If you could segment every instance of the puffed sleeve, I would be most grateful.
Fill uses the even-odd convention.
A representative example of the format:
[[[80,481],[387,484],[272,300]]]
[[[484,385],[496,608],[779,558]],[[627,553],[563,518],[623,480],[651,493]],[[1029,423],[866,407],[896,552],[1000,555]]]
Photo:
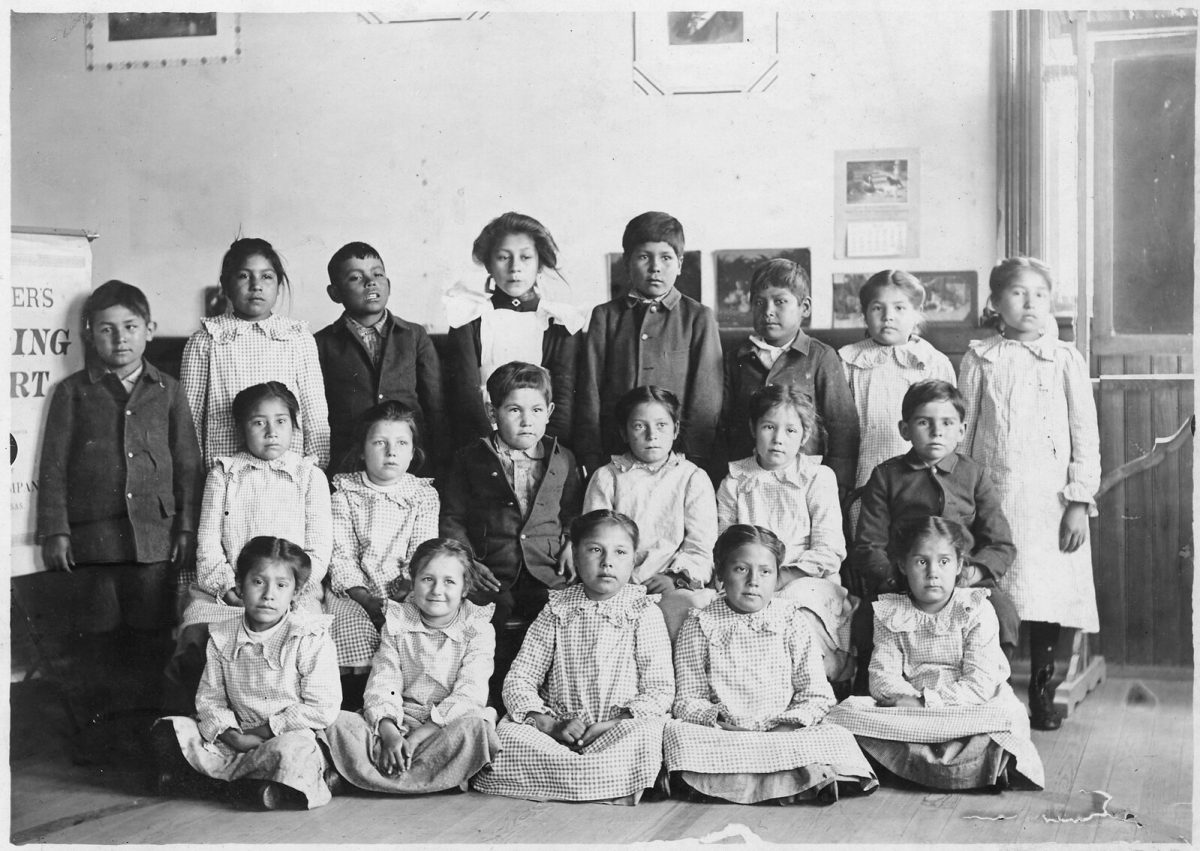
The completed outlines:
[[[1063,502],[1082,502],[1088,504],[1090,516],[1098,515],[1094,497],[1100,483],[1101,469],[1097,415],[1087,364],[1080,353],[1071,346],[1064,370],[1065,389],[1068,406],[1068,421],[1071,441],[1070,460],[1067,471],[1067,483],[1061,494]]]
[[[701,628],[698,615],[694,612],[685,622],[679,633],[675,654],[675,665],[677,689],[672,711],[678,720],[714,728],[722,708],[712,691],[709,679],[709,643]]]

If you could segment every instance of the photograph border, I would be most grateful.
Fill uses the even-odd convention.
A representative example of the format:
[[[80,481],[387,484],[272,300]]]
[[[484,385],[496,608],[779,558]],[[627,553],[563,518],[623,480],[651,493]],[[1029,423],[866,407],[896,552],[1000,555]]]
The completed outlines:
[[[211,36],[187,36],[116,41],[110,41],[108,12],[88,14],[85,26],[85,66],[88,71],[103,71],[158,68],[193,64],[202,66],[226,64],[240,58],[241,15],[237,13],[216,12],[218,34]]]
[[[669,44],[667,11],[632,13],[633,43],[632,71],[634,90],[648,96],[757,93],[769,90],[778,81],[780,60],[779,12],[746,10],[744,14],[744,41],[739,43],[698,45]]]

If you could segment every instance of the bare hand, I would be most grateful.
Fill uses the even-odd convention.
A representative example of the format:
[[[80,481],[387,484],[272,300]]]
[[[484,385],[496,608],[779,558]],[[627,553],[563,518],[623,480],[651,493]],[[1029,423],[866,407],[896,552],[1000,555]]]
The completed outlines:
[[[71,568],[75,565],[71,544],[71,537],[66,534],[58,534],[45,537],[42,544],[42,555],[44,563],[48,571],[62,571],[71,572]]]
[[[902,695],[904,696],[896,697],[894,705],[897,707],[914,707],[919,708],[923,706],[923,703],[921,699],[917,697],[909,695]]]
[[[483,589],[490,592],[495,593],[501,591],[501,584],[494,574],[487,565],[480,561],[476,560],[475,564],[478,574],[479,582]]]
[[[1060,549],[1064,552],[1071,553],[1079,549],[1087,539],[1088,528],[1087,505],[1081,502],[1071,502],[1065,510],[1060,525]]]
[[[674,589],[675,587],[673,579],[665,574],[659,573],[650,577],[642,583],[646,589],[648,594],[664,594]]]
[[[178,571],[190,563],[194,556],[195,550],[195,535],[191,532],[177,532],[173,537],[169,557],[172,568]]]
[[[441,728],[432,723],[426,723],[414,731],[409,732],[404,741],[404,770],[408,770],[411,766],[416,753],[425,742],[439,732]]]
[[[594,723],[587,727],[581,736],[576,750],[581,751],[613,727],[620,723],[621,719],[614,719],[607,721]]]
[[[558,558],[557,573],[564,576],[568,584],[574,581],[577,575],[574,565],[573,548],[570,542],[566,542],[560,551]]]
[[[384,719],[379,726],[379,732],[381,743],[378,765],[380,772],[389,776],[403,772],[407,767],[407,758],[405,752],[405,737],[392,719]]]
[[[241,607],[245,606],[242,599],[236,588],[230,588],[222,597],[225,603],[231,606]]]
[[[261,737],[229,728],[219,735],[218,739],[235,751],[240,752],[247,752],[261,745],[264,741]]]
[[[576,750],[582,746],[581,739],[587,728],[583,721],[579,719],[571,719],[566,721],[556,722],[549,734],[554,739]]]
[[[385,613],[384,602],[378,598],[374,597],[367,597],[361,604],[371,620],[372,624],[381,631],[385,621]]]

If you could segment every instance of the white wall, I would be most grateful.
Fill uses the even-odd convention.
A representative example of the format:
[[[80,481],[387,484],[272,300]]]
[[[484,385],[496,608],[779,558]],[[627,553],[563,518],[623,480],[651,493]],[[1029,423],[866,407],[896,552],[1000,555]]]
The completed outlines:
[[[470,260],[470,243],[486,220],[510,208],[537,216],[554,232],[579,303],[592,305],[606,297],[605,252],[618,250],[624,222],[645,209],[667,209],[684,223],[690,248],[703,249],[706,298],[712,303],[710,250],[729,248],[810,247],[813,253],[815,325],[828,323],[831,272],[875,270],[895,261],[833,261],[834,151],[844,148],[919,147],[922,171],[921,256],[898,263],[914,270],[979,269],[982,281],[996,254],[994,234],[995,124],[990,93],[991,32],[988,12],[962,10],[950,24],[931,25],[928,13],[893,11],[787,13],[781,17],[781,80],[765,94],[646,97],[631,86],[631,19],[627,13],[493,14],[480,22],[368,26],[352,14],[243,14],[242,60],[230,66],[87,72],[84,67],[84,26],[80,16],[15,14],[12,25],[12,223],[95,229],[95,281],[117,276],[148,290],[163,334],[184,335],[198,327],[202,287],[215,284],[222,253],[238,232],[270,239],[284,254],[296,291],[290,312],[321,327],[338,314],[324,294],[327,257],[346,240],[362,239],[381,250],[393,282],[392,307],[405,317],[444,329],[439,292],[457,279],[481,280]]]

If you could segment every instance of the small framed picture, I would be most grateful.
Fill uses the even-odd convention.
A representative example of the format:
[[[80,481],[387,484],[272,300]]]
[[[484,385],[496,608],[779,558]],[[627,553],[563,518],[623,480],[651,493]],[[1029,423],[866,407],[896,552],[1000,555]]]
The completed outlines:
[[[865,327],[865,322],[861,310],[859,292],[869,276],[865,274],[853,273],[835,273],[832,277],[833,327]]]
[[[700,250],[684,251],[680,273],[675,282],[675,288],[695,301],[703,303],[701,297],[701,285]],[[616,298],[626,295],[629,289],[629,282],[622,252],[607,254],[610,294],[610,298]]]
[[[811,279],[811,251],[806,248],[780,249],[723,250],[713,252],[716,278],[718,324],[722,329],[747,330],[753,327],[750,280],[755,268],[768,260],[779,258],[789,259],[803,267]],[[811,315],[804,320],[804,326],[811,324]]]
[[[777,13],[765,11],[683,11],[679,12],[639,12],[633,14],[633,79],[635,91],[650,96],[764,92],[779,79],[779,17]]]
[[[919,150],[912,149],[883,149],[836,152],[834,178],[835,258],[919,257],[920,167]]]
[[[240,15],[233,13],[203,12],[159,12],[155,13],[103,13],[89,16],[86,25],[85,63],[88,70],[117,70],[194,64],[201,65],[224,64],[240,57]]]

